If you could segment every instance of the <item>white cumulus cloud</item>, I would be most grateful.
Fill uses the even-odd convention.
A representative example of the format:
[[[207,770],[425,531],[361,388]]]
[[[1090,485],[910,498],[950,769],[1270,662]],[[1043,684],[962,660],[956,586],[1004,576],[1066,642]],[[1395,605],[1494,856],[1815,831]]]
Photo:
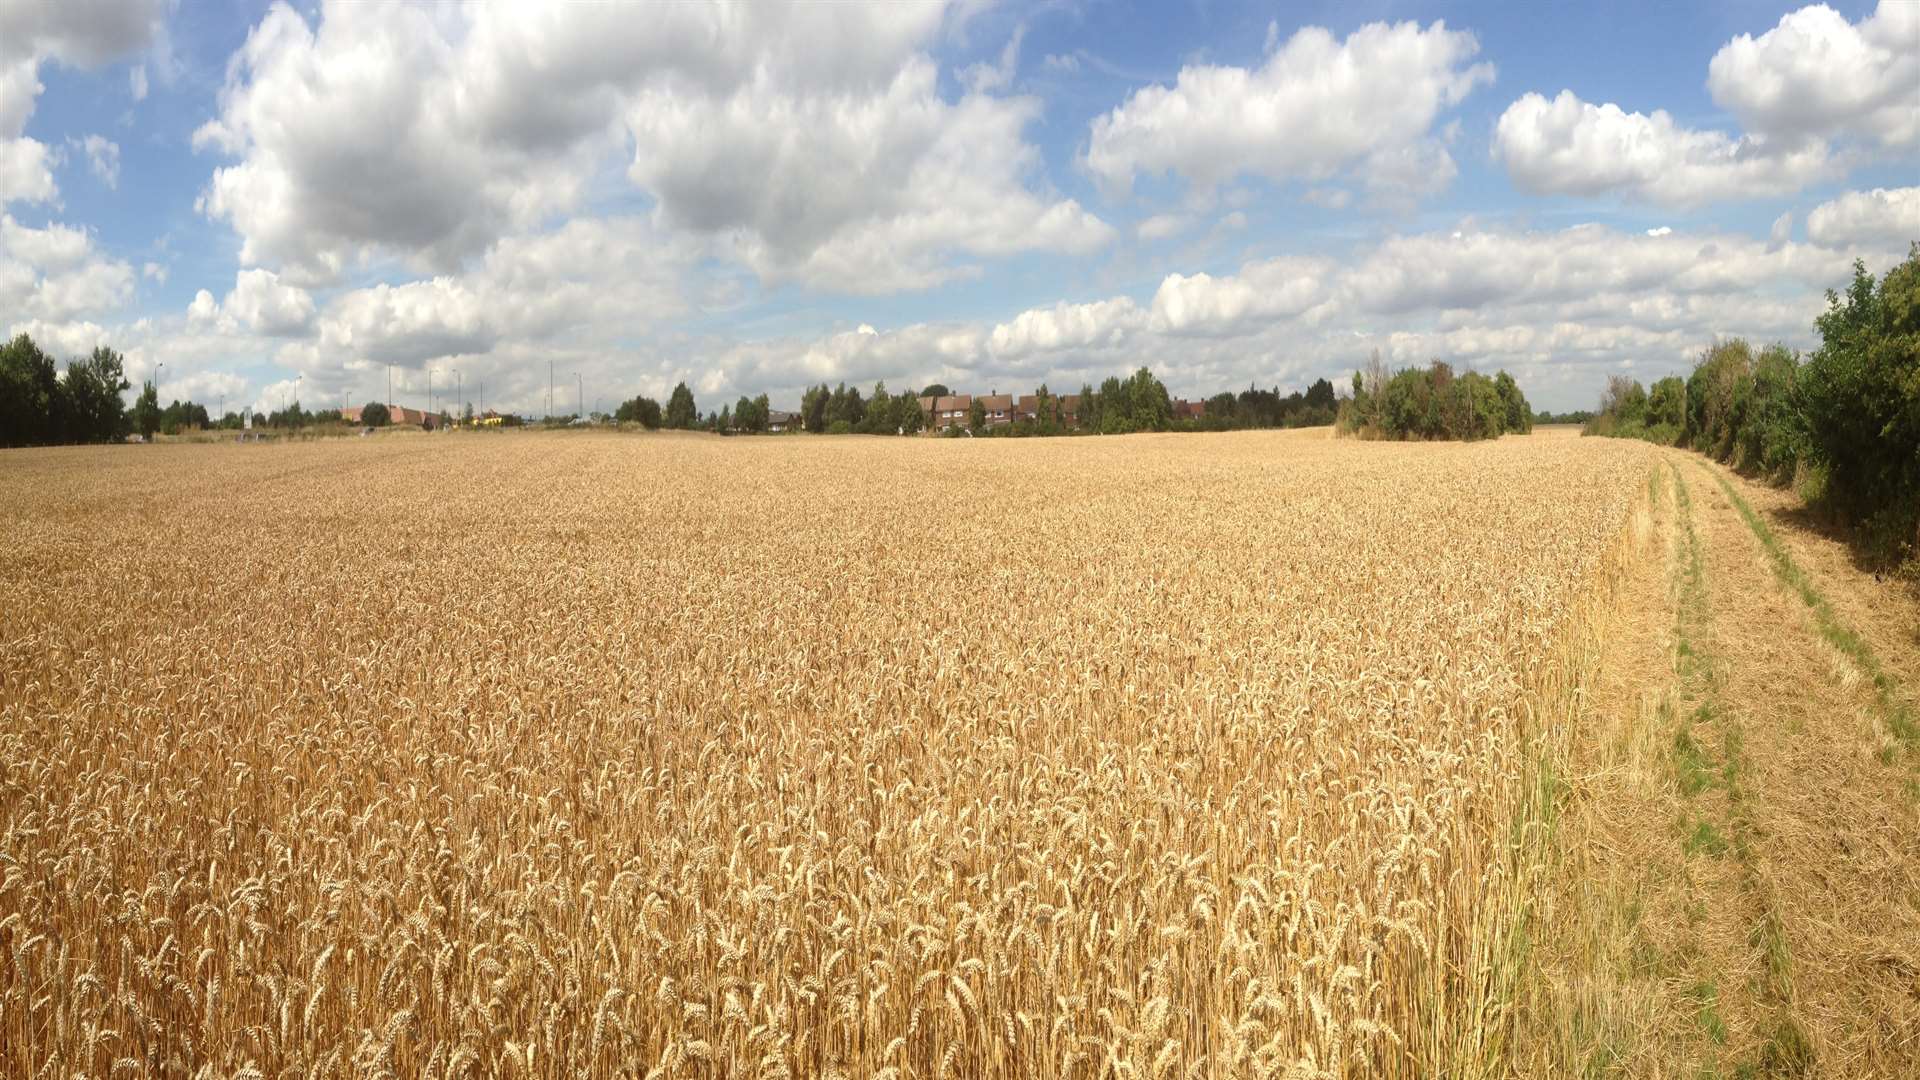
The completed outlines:
[[[1475,87],[1493,81],[1493,65],[1472,62],[1480,47],[1472,34],[1448,29],[1442,21],[1430,25],[1369,23],[1341,41],[1318,26],[1298,30],[1257,69],[1212,65],[1183,67],[1174,85],[1145,87],[1093,123],[1084,163],[1095,176],[1124,189],[1136,174],[1176,173],[1204,190],[1243,174],[1276,180],[1322,180],[1353,167],[1385,184],[1405,184],[1408,163],[1416,158],[1450,180],[1453,163],[1443,147],[1428,140],[1439,113],[1461,102]]]
[[[1084,207],[1028,185],[1040,158],[1022,132],[1038,115],[1038,101],[985,92],[1000,81],[983,75],[955,101],[941,94],[939,69],[926,50],[948,16],[939,4],[661,5],[640,20],[612,5],[409,7],[329,2],[313,24],[284,4],[270,10],[233,63],[218,117],[196,133],[196,145],[238,159],[214,172],[200,206],[241,234],[243,262],[276,267],[301,284],[332,282],[351,266],[387,254],[441,275],[457,271],[497,241],[579,208],[585,187],[625,145],[632,148],[627,177],[651,196],[661,223],[716,240],[763,277],[856,292],[922,287],[968,271],[963,260],[1034,250],[1088,252],[1111,240],[1113,230]],[[1010,73],[1018,36],[1001,59]]]
[[[1783,16],[1774,28],[1757,37],[1741,33],[1717,52],[1709,64],[1708,87],[1715,101],[1736,115],[1746,130],[1771,137],[1826,139],[1840,133],[1856,134],[1896,148],[1920,143],[1920,4],[1910,0],[1881,0],[1875,12],[1856,25],[1823,3],[1806,7]]]
[[[1903,252],[1910,242],[1920,241],[1920,186],[1850,192],[1816,207],[1807,217],[1806,230],[1809,241],[1825,247],[1839,248],[1857,245]]]
[[[1595,195],[1612,192],[1663,205],[1692,206],[1716,200],[1785,195],[1833,174],[1835,167],[1824,143],[1803,143],[1789,146],[1682,127],[1661,109],[1649,114],[1625,111],[1613,104],[1593,105],[1564,90],[1551,101],[1536,93],[1525,94],[1505,111],[1496,124],[1493,153],[1520,187],[1536,194]]]

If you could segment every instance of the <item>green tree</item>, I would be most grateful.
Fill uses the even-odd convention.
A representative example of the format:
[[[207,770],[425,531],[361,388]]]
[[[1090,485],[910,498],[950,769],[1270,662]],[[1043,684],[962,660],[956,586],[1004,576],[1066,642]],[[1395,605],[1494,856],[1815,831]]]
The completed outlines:
[[[144,437],[150,439],[160,428],[161,416],[155,384],[148,380],[144,384],[134,406],[132,420],[134,428]]]
[[[1502,369],[1497,373],[1494,382],[1496,392],[1502,403],[1502,433],[1529,433],[1532,427],[1532,413],[1529,403],[1512,376]]]
[[[895,407],[892,397],[886,390],[884,380],[876,383],[871,395],[866,403],[861,430],[871,434],[893,434],[895,430]]]
[[[835,387],[829,398],[827,410],[827,418],[829,425],[836,422],[845,423],[850,430],[859,431],[865,417],[866,405],[857,388],[850,388],[843,382]]]
[[[130,428],[122,393],[131,387],[124,375],[123,357],[111,349],[100,345],[87,359],[69,363],[64,385],[70,437],[80,442],[114,442],[124,440]],[[202,424],[205,418],[205,409],[195,406]]]
[[[678,382],[671,393],[665,411],[664,426],[670,429],[683,430],[694,428],[699,418],[693,394],[684,382]]]
[[[823,433],[830,422],[827,413],[832,391],[825,385],[809,386],[803,394],[800,410],[803,428],[811,433]]]
[[[1037,432],[1042,435],[1057,435],[1061,430],[1060,404],[1047,385],[1043,382],[1037,389],[1035,395],[1035,413],[1034,422]]]
[[[191,401],[181,401],[176,399],[163,409],[161,415],[161,433],[172,435],[188,429],[209,427],[209,420],[206,410],[203,406]],[[70,368],[69,380],[71,383],[72,373]]]
[[[65,405],[63,392],[52,357],[39,349],[29,336],[22,333],[0,348],[0,445],[17,446],[48,444],[61,441]]]
[[[1171,426],[1172,416],[1171,399],[1164,385],[1147,367],[1142,366],[1126,382],[1124,394],[1127,404],[1127,428],[1133,431],[1165,431]]]
[[[972,400],[969,411],[968,424],[969,430],[977,436],[984,431],[986,423],[986,414],[984,406],[980,398],[976,396]]]
[[[1309,388],[1306,398],[1309,409],[1315,409],[1332,417],[1332,408],[1336,403],[1331,381],[1323,379],[1315,379]]]
[[[911,435],[922,431],[925,426],[926,418],[920,407],[919,400],[921,396],[909,389],[896,398],[900,433]]]
[[[1740,465],[1775,479],[1788,479],[1803,451],[1802,417],[1797,399],[1797,385],[1800,365],[1798,356],[1780,343],[1763,349],[1754,363],[1750,393],[1743,412],[1741,425],[1735,436],[1735,458]]]
[[[370,427],[383,427],[391,424],[391,415],[387,406],[379,402],[370,402],[363,406],[361,413],[361,423]]]

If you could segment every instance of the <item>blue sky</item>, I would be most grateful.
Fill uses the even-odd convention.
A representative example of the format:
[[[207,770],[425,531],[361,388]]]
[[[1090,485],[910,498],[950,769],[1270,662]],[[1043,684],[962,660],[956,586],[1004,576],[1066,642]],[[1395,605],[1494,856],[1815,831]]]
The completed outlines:
[[[1810,346],[1811,318],[1856,257],[1884,270],[1920,235],[1920,3],[1473,4],[1346,3],[416,6],[137,1],[72,6],[0,0],[0,323],[69,356],[104,342],[126,353],[136,381],[162,366],[164,396],[271,406],[293,393],[315,406],[383,397],[390,366],[405,405],[457,377],[479,406],[541,411],[549,362],[601,407],[686,380],[708,407],[763,390],[785,405],[819,380],[981,390],[1072,386],[1147,363],[1181,396],[1343,377],[1368,356],[1513,371],[1539,406],[1587,406],[1608,373],[1658,378],[1727,334]]]

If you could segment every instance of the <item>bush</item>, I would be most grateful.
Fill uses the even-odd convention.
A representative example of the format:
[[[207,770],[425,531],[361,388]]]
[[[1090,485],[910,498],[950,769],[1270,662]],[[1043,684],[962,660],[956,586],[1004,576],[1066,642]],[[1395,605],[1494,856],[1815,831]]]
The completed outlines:
[[[1762,474],[1776,481],[1788,480],[1804,450],[1802,418],[1795,398],[1799,371],[1799,357],[1779,344],[1764,349],[1754,365],[1748,395],[1742,410],[1742,422],[1735,435],[1735,462],[1742,467]]]
[[[1826,496],[1833,506],[1863,526],[1869,547],[1890,558],[1911,554],[1920,542],[1920,244],[1914,245],[1907,260],[1887,273],[1877,286],[1863,264],[1856,261],[1854,280],[1844,297],[1828,292],[1828,310],[1815,321],[1822,343],[1797,373],[1796,386],[1807,455],[1826,470]]]
[[[853,424],[844,418],[832,421],[827,427],[826,433],[832,435],[848,435],[853,433]]]
[[[614,419],[620,423],[638,423],[648,430],[658,429],[662,424],[662,410],[659,402],[644,396],[638,396],[622,403],[617,407]]]
[[[1710,346],[1687,380],[1687,440],[1694,448],[1722,461],[1731,458],[1736,434],[1742,424],[1752,389],[1753,354],[1750,345],[1743,339],[1736,338]]]
[[[1667,442],[1675,442],[1684,430],[1687,402],[1685,380],[1678,376],[1669,376],[1655,381],[1647,397],[1646,412],[1649,425],[1671,427],[1675,433],[1675,438]]]
[[[363,406],[361,413],[361,423],[367,426],[376,427],[383,427],[391,423],[390,412],[385,404],[377,402],[371,402]]]

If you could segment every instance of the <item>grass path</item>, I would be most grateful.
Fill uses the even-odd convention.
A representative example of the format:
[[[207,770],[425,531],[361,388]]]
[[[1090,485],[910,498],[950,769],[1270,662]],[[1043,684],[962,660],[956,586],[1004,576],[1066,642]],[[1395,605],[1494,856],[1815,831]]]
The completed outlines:
[[[1860,568],[1846,542],[1822,528],[1793,492],[1746,479],[1718,467],[1714,471],[1771,531],[1779,546],[1808,583],[1827,601],[1834,616],[1872,650],[1884,673],[1891,679],[1893,696],[1911,712],[1920,716],[1920,591],[1897,585]]]
[[[1898,736],[1885,709],[1903,690],[1875,664],[1871,647],[1848,626],[1794,562],[1775,528],[1756,528],[1754,514],[1718,466],[1688,457],[1681,470],[1697,479],[1699,518],[1712,588],[1711,614],[1717,655],[1724,660],[1719,696],[1744,737],[1739,751],[1747,829],[1745,857],[1771,899],[1769,919],[1755,938],[1806,1042],[1807,1076],[1920,1076],[1920,828],[1909,769],[1891,759]],[[1783,1049],[1789,1062],[1800,1060],[1789,1032]],[[1776,953],[1786,956],[1784,968],[1771,962]],[[1851,581],[1849,591],[1870,586]]]
[[[1828,596],[1829,591],[1855,598],[1861,590],[1849,587],[1830,571],[1825,588],[1803,569],[1784,538],[1786,533],[1773,527],[1734,486],[1725,470],[1713,469],[1713,478],[1732,507],[1736,510],[1764,552],[1778,581],[1805,603],[1818,636],[1831,650],[1834,673],[1844,685],[1863,679],[1871,686],[1877,714],[1895,740],[1907,751],[1920,750],[1920,722],[1900,680],[1880,661],[1880,652],[1839,613]],[[1889,590],[1878,590],[1880,602],[1873,610],[1897,611],[1901,600]],[[1883,747],[1882,760],[1891,762],[1896,747]],[[1900,642],[1899,636],[1882,636],[1881,647]]]
[[[1555,989],[1535,1006],[1556,1030],[1533,1072],[1598,1076],[1920,1076],[1920,830],[1905,722],[1912,697],[1900,624],[1870,602],[1877,583],[1822,546],[1828,543],[1703,459],[1670,454],[1651,485],[1638,558],[1609,625],[1571,765],[1566,858],[1541,960]]]

